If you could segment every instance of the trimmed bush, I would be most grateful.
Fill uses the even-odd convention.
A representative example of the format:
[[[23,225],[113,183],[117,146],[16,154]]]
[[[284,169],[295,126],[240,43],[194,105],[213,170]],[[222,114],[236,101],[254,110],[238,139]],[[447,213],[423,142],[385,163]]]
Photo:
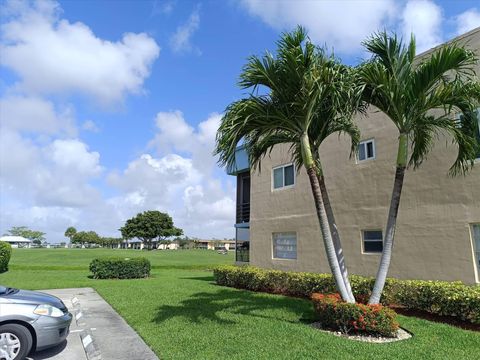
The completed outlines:
[[[396,320],[396,313],[392,310],[381,305],[375,305],[355,304],[343,302],[338,294],[331,294],[327,295],[314,293],[311,298],[312,298],[316,320],[320,323],[323,328],[340,331],[346,334],[356,334],[361,333],[391,337],[395,337],[400,326]]]
[[[398,281],[397,290],[395,293],[395,301],[409,309],[422,310],[427,312],[444,316],[453,316],[476,324],[480,324],[480,286],[467,286],[460,282],[427,281],[415,280],[407,280],[405,281]]]
[[[399,305],[411,309],[426,311],[433,314],[451,316],[480,325],[480,286],[469,286],[459,282],[400,280],[389,278],[386,282],[382,298],[382,305]],[[329,274],[289,272],[262,269],[250,266],[223,266],[214,269],[214,276],[217,284],[227,286],[255,291],[259,291],[308,298],[314,293],[330,294],[336,292],[333,277]],[[374,278],[352,275],[350,279],[352,289],[358,302],[365,303],[369,298],[374,282]]]
[[[8,271],[8,266],[11,256],[12,249],[10,244],[0,241],[0,273],[2,273]]]
[[[149,260],[143,257],[133,258],[107,257],[93,259],[90,265],[90,270],[93,274],[93,278],[98,279],[122,279],[145,278],[149,276],[151,267]]]

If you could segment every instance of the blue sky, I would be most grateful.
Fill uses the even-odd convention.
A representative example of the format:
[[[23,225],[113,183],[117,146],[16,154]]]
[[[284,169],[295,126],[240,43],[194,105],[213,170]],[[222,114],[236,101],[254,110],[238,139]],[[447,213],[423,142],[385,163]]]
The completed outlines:
[[[25,225],[46,232],[48,241],[62,241],[65,228],[72,225],[81,230],[95,230],[102,235],[118,235],[117,229],[130,217],[143,210],[156,209],[169,212],[189,237],[233,237],[235,183],[216,164],[211,154],[216,129],[226,105],[244,95],[235,84],[247,56],[274,49],[279,33],[301,24],[308,29],[312,40],[321,45],[328,44],[346,63],[355,64],[366,56],[360,45],[361,40],[376,30],[383,28],[407,35],[412,31],[416,34],[420,52],[480,25],[480,7],[476,1],[259,1],[255,0],[205,1],[2,1],[0,53],[0,233],[11,227]]]

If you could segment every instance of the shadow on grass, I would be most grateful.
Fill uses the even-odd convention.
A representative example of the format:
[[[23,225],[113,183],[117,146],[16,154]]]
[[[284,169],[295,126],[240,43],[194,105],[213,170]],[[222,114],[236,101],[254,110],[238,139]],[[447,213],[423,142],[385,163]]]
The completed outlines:
[[[269,296],[247,291],[240,291],[224,289],[210,292],[199,292],[182,301],[177,305],[163,305],[158,308],[152,322],[160,323],[173,318],[183,318],[193,323],[200,323],[208,321],[212,321],[226,325],[232,325],[238,323],[235,319],[238,315],[242,315],[270,319],[275,319],[295,323],[301,322],[305,323],[313,321],[313,312],[310,303],[304,300],[289,298],[281,296]]]

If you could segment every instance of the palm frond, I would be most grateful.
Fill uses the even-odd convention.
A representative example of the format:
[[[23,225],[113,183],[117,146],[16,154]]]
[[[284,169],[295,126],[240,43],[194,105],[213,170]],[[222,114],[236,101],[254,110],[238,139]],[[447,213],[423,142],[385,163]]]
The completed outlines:
[[[414,98],[430,91],[436,85],[442,82],[448,81],[447,76],[453,77],[459,74],[465,74],[469,76],[474,75],[474,66],[478,60],[475,54],[471,51],[455,44],[449,44],[437,50],[423,61],[419,65],[412,74],[410,83],[407,89],[411,89],[411,94]]]
[[[263,57],[250,57],[241,74],[239,86],[252,89],[250,97],[237,101],[227,107],[217,134],[215,155],[219,155],[220,165],[232,166],[235,161],[236,145],[242,140],[253,168],[260,167],[261,159],[272,150],[275,145],[289,143],[291,154],[299,169],[302,164],[300,140],[303,134],[308,134],[312,146],[319,146],[326,137],[335,132],[343,132],[352,136],[352,144],[358,143],[358,130],[351,119],[356,111],[363,109],[362,90],[356,71],[344,65],[311,42],[303,28],[298,27],[295,31],[283,34],[277,45],[277,51],[275,56],[267,52]],[[266,87],[268,94],[260,95],[255,90],[260,86]]]

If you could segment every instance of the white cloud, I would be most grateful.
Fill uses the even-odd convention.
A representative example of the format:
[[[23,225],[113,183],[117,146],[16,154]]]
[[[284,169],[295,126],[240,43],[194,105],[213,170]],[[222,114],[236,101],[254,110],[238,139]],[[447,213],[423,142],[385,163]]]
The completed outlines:
[[[76,136],[76,131],[73,116],[73,109],[69,106],[65,107],[62,111],[57,111],[53,103],[38,97],[29,97],[18,95],[10,95],[0,99],[0,112],[1,126],[10,129],[27,132],[51,135],[59,133],[64,133],[71,136]]]
[[[83,176],[96,176],[100,174],[102,170],[102,168],[99,163],[100,155],[98,152],[90,152],[86,144],[76,139],[71,139],[67,140],[55,140],[49,147],[47,151],[53,163],[64,171],[73,172]]]
[[[60,9],[57,3],[52,1],[37,1],[30,3],[13,1],[9,3],[7,20],[2,26],[1,52],[0,63],[16,72],[22,78],[17,88],[31,94],[64,94],[69,92],[85,94],[106,104],[121,100],[127,93],[138,93],[142,91],[143,82],[149,75],[152,63],[159,55],[159,48],[154,39],[144,33],[125,33],[120,41],[114,42],[98,38],[87,25],[80,22],[72,23],[65,19],[60,18]]]
[[[88,131],[95,133],[101,132],[98,126],[96,125],[94,121],[90,120],[87,120],[83,122],[82,127],[83,130]]]
[[[402,32],[404,37],[407,42],[410,38],[412,32],[416,37],[417,53],[422,52],[442,43],[441,27],[443,20],[442,9],[431,0],[409,0],[402,13]]]
[[[185,24],[180,25],[170,39],[170,43],[173,51],[178,53],[182,52],[186,52],[195,51],[198,53],[200,51],[191,44],[191,39],[194,34],[198,30],[200,23],[200,17],[198,8],[194,10]]]
[[[163,154],[174,151],[179,152],[185,152],[191,156],[194,165],[200,172],[209,174],[213,170],[216,160],[212,155],[215,143],[215,137],[221,119],[221,115],[217,113],[213,113],[205,120],[199,123],[197,130],[188,124],[184,118],[182,112],[181,111],[159,112],[156,118],[156,123],[158,131],[154,138],[150,141],[149,146],[155,148],[159,154]]]
[[[103,170],[99,162],[99,154],[88,149],[87,145],[77,139],[55,140],[46,145],[38,144],[34,141],[30,140],[11,130],[3,129],[0,133],[0,166],[1,172],[0,183],[2,195],[2,212],[5,205],[3,198],[13,197],[16,201],[20,201],[38,206],[83,207],[99,200],[100,193],[89,182],[100,175]]]
[[[167,15],[171,14],[175,6],[175,2],[174,1],[166,0],[162,1],[158,0],[154,0],[152,4],[152,7],[151,16],[155,16],[160,14],[164,14]]]
[[[457,23],[457,34],[460,35],[465,33],[477,27],[480,27],[480,12],[476,8],[472,8],[462,13],[455,18],[455,20]]]
[[[137,159],[130,162],[122,174],[115,173],[109,174],[109,183],[117,187],[122,190],[127,194],[135,194],[135,199],[148,197],[152,205],[167,204],[175,200],[175,192],[200,178],[200,174],[193,167],[191,159],[184,158],[175,154],[169,154],[161,158],[155,158],[148,154],[143,154]],[[143,201],[136,201],[137,204]]]
[[[356,0],[332,1],[301,0],[297,1],[279,1],[241,0],[242,5],[252,14],[259,17],[269,25],[277,29],[285,30],[291,30],[298,24],[306,27],[312,40],[320,44],[326,43],[342,53],[356,53],[361,47],[360,43],[371,33],[382,29],[391,19],[395,15],[396,5],[393,0],[375,1],[360,1]]]
[[[156,119],[158,132],[148,146],[156,150],[158,158],[146,153],[129,163],[125,171],[111,173],[108,178],[109,184],[121,190],[121,194],[109,201],[124,218],[147,209],[158,209],[170,213],[177,225],[183,228],[188,235],[214,237],[233,236],[233,227],[235,208],[235,191],[231,184],[222,183],[215,175],[215,159],[212,155],[215,142],[215,135],[219,125],[220,114],[213,114],[194,128],[187,123],[180,111],[158,112]]]

